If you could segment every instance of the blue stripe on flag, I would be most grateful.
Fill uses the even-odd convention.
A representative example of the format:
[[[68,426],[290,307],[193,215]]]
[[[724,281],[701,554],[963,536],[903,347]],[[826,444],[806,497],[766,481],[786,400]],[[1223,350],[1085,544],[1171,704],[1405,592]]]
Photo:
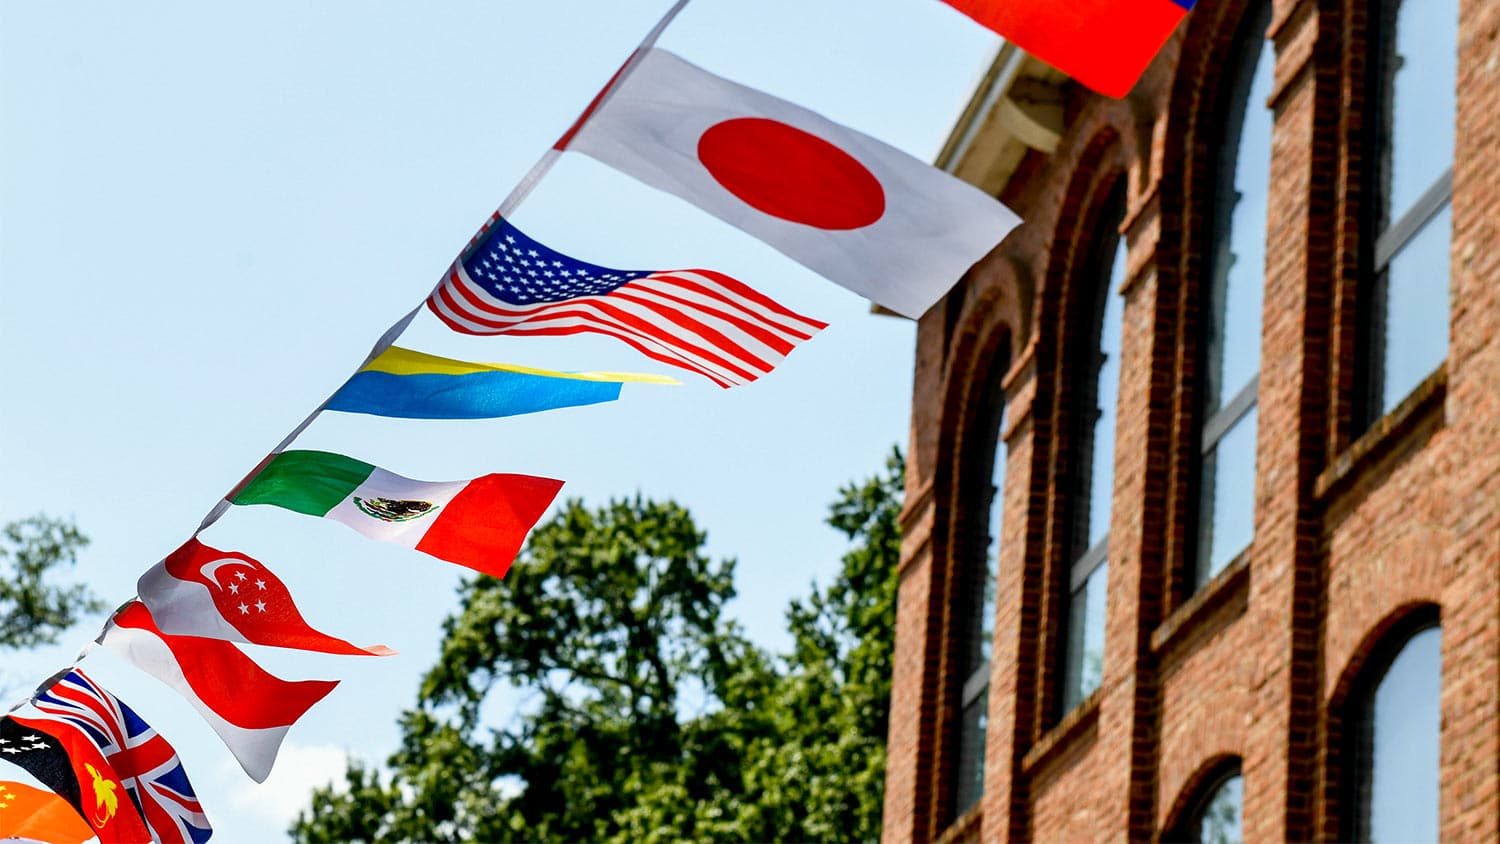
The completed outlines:
[[[423,419],[482,419],[524,414],[565,407],[593,404],[616,400],[621,390],[620,382],[555,378],[527,373],[503,371],[488,371],[459,375],[437,374],[413,374],[403,375],[374,371],[362,371],[355,374],[330,400],[327,409],[389,417]]]

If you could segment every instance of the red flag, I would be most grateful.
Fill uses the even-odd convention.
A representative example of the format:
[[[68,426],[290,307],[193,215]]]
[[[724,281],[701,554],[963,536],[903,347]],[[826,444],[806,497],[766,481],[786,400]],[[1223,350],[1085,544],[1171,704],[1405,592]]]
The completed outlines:
[[[1029,53],[1064,72],[1095,91],[1117,98],[1127,94],[1183,17],[1193,7],[1195,0],[944,0],[952,6]]]
[[[40,782],[69,802],[95,831],[101,842],[141,842],[153,839],[118,775],[86,734],[73,726],[43,718],[13,714],[0,719],[0,749],[6,760],[28,771]],[[20,713],[34,713],[26,706]]]
[[[258,782],[263,782],[270,772],[281,741],[292,724],[336,686],[338,682],[321,680],[287,681],[270,674],[232,644],[219,640],[188,636],[173,636],[161,633],[145,605],[135,600],[115,615],[98,641],[177,691],[195,707],[230,749],[247,773]]]
[[[202,844],[213,832],[173,746],[130,708],[77,669],[73,669],[35,697],[33,703],[40,716],[73,726],[87,734],[107,759],[144,818],[158,844]]]
[[[363,648],[310,627],[301,615],[284,583],[262,563],[242,553],[218,550],[192,539],[144,574],[138,582],[137,593],[163,633],[201,637],[336,654],[388,656],[396,652],[380,644]]]

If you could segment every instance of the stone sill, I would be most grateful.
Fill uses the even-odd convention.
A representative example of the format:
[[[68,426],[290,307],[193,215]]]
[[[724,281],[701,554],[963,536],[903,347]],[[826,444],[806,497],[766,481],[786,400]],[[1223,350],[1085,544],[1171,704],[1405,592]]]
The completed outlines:
[[[1341,493],[1369,468],[1387,456],[1395,453],[1403,439],[1431,414],[1441,410],[1447,387],[1447,365],[1445,360],[1391,412],[1374,423],[1372,427],[1342,451],[1315,480],[1314,498],[1324,503]]]
[[[947,827],[935,840],[934,844],[953,844],[957,842],[976,839],[979,831],[982,817],[982,799]]]
[[[1044,734],[1022,760],[1022,772],[1029,777],[1034,776],[1039,769],[1057,756],[1080,736],[1097,723],[1102,693],[1102,685],[1065,716],[1059,723]]]
[[[1186,632],[1198,629],[1205,618],[1220,608],[1232,602],[1248,589],[1251,553],[1248,547],[1193,595],[1190,599],[1171,613],[1152,633],[1150,643],[1151,651],[1159,656],[1175,648],[1183,639]]]

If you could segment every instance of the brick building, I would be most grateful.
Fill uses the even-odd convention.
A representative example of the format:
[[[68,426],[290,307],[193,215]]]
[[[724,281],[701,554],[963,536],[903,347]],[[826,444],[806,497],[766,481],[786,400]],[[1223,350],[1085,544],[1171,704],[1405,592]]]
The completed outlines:
[[[1100,98],[1017,51],[1003,48],[938,162],[1021,212],[1023,224],[919,322],[884,823],[886,841],[1500,839],[1500,2],[1490,0],[1217,0],[1198,4],[1128,98]]]

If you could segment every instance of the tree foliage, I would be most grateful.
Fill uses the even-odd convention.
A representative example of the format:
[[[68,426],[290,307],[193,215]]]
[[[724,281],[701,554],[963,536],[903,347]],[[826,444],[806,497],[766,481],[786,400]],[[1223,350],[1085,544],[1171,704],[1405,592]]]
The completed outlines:
[[[75,623],[81,616],[104,609],[104,605],[82,583],[62,586],[51,583],[50,576],[61,566],[75,564],[77,552],[88,544],[88,540],[69,522],[38,515],[5,524],[0,530],[0,648],[26,648],[55,643],[60,632]]]
[[[872,841],[879,835],[902,481],[901,454],[893,452],[882,475],[841,490],[828,521],[852,542],[836,580],[787,609],[791,652],[776,658],[753,645],[724,611],[733,593],[734,560],[711,561],[703,552],[705,537],[682,506],[635,497],[592,510],[575,500],[535,531],[505,582],[481,577],[461,585],[462,611],[445,622],[440,661],[424,677],[417,706],[401,718],[402,744],[383,772],[352,763],[341,786],[319,789],[291,832],[303,842],[520,840],[677,841],[687,839]],[[523,690],[522,714],[499,730],[484,724],[483,707],[498,682]]]

